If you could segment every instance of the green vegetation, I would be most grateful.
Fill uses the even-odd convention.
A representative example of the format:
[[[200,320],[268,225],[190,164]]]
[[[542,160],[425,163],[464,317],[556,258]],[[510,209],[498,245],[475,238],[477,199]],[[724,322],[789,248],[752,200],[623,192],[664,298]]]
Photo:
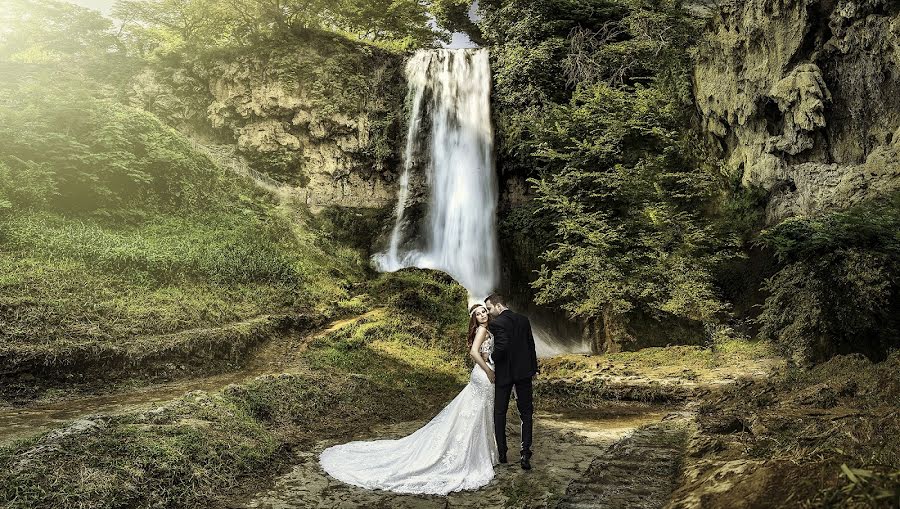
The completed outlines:
[[[354,164],[354,171],[365,177],[373,174],[394,172],[399,167],[404,119],[403,108],[406,86],[403,74],[405,54],[364,44],[330,32],[309,31],[296,34],[286,40],[275,39],[260,41],[250,46],[216,48],[151,62],[149,70],[134,88],[131,99],[174,125],[188,125],[191,129],[230,141],[242,129],[262,119],[284,121],[285,132],[311,144],[347,142],[349,136],[360,146],[346,151]],[[322,168],[310,168],[297,147],[266,143],[264,147],[252,145],[239,148],[252,167],[281,181],[304,185],[309,173]],[[284,93],[286,97],[260,97],[252,89]],[[210,129],[210,111],[222,122],[216,129]],[[211,93],[214,86],[231,90],[232,95]],[[163,100],[157,100],[158,88],[172,92]],[[364,117],[363,125],[351,124]]]
[[[727,308],[713,279],[714,267],[738,255],[736,241],[720,231],[708,211],[719,191],[715,172],[702,163],[690,125],[690,45],[698,30],[677,2],[623,1],[536,2],[521,0],[483,3],[484,19],[480,26],[485,37],[495,45],[494,60],[499,151],[504,171],[529,177],[539,206],[528,219],[519,213],[505,219],[503,229],[522,232],[520,237],[543,238],[543,245],[523,245],[527,252],[541,251],[539,276],[532,281],[536,302],[557,307],[576,317],[603,320],[608,332],[650,315],[656,320],[686,320],[709,325],[719,322]]]
[[[330,30],[372,43],[405,49],[433,44],[438,36],[446,38],[449,34],[428,27],[428,3],[412,0],[371,0],[364,2],[349,0],[289,0],[274,2],[263,0],[238,0],[231,2],[217,2],[210,0],[122,0],[116,3],[113,15],[127,22],[123,29],[148,46],[150,50],[164,53],[186,49],[199,50],[214,47],[247,45],[275,36],[281,37],[307,30]]]
[[[91,82],[91,86],[76,87],[90,95],[119,97],[129,81],[142,65],[140,53],[128,51],[125,39],[121,38],[114,29],[112,20],[103,16],[99,12],[81,7],[68,2],[55,0],[3,0],[0,16],[0,67],[3,81],[21,73],[52,69],[54,79],[74,79]]]
[[[0,99],[11,107],[0,108],[0,327],[4,372],[66,365],[78,359],[75,352],[92,352],[97,359],[138,337],[161,335],[192,328],[219,326],[260,316],[308,312],[327,317],[340,311],[337,302],[350,297],[349,286],[365,277],[365,266],[357,250],[337,244],[309,226],[303,213],[282,205],[241,177],[224,172],[191,148],[186,139],[147,113],[106,100],[87,97],[78,89],[45,98],[24,79],[0,88]]]
[[[862,204],[845,211],[829,213],[814,217],[789,219],[770,229],[763,231],[758,240],[760,244],[773,251],[779,262],[778,271],[764,283],[768,295],[758,320],[761,325],[760,335],[779,345],[782,351],[800,364],[823,361],[836,354],[860,352],[874,359],[882,359],[900,343],[900,245],[900,193],[890,197]]]
[[[480,33],[491,43],[495,84],[494,103],[501,173],[515,179],[528,179],[534,199],[528,206],[502,213],[500,226],[506,258],[514,269],[514,292],[533,290],[533,300],[589,322],[601,335],[599,343],[614,350],[680,343],[712,345],[719,331],[734,329],[752,335],[770,341],[799,363],[820,362],[836,354],[859,352],[878,360],[900,344],[897,199],[865,204],[851,211],[790,220],[762,232],[767,194],[758,188],[744,188],[738,175],[724,175],[693,121],[692,73],[693,45],[701,28],[678,1],[624,0],[488,0],[481,3]]]
[[[264,118],[283,123],[291,136],[310,137],[335,143],[355,130],[346,123],[361,117],[359,147],[346,149],[356,172],[391,172],[398,164],[405,88],[402,75],[404,52],[431,44],[445,32],[427,27],[426,6],[415,1],[367,2],[269,2],[252,0],[228,3],[203,1],[120,1],[114,9],[122,25],[113,29],[112,21],[92,11],[62,2],[9,0],[0,20],[9,29],[0,34],[0,63],[6,76],[41,75],[45,78],[36,89],[46,89],[62,78],[61,92],[77,102],[74,92],[86,97],[109,99],[151,112],[167,124],[204,139],[233,144],[241,128]],[[297,147],[268,143],[263,147],[242,144],[239,151],[255,169],[289,183],[305,185],[311,170]],[[223,88],[248,95],[222,99]],[[291,99],[272,99],[268,91],[284,91]],[[268,90],[261,96],[251,91]]]
[[[541,374],[535,387],[543,407],[572,408],[596,408],[608,404],[609,400],[663,403],[678,403],[693,399],[715,387],[746,377],[770,376],[781,371],[785,363],[770,343],[738,339],[729,339],[715,344],[714,348],[687,346],[650,347],[633,352],[608,353],[601,356],[559,356],[541,361]]]
[[[368,284],[368,293],[363,295],[376,308],[352,323],[318,339],[313,345],[315,349],[309,355],[310,367],[315,370],[342,369],[378,383],[399,379],[410,386],[425,387],[440,391],[442,387],[429,385],[431,377],[438,376],[461,383],[467,382],[464,369],[468,360],[465,339],[468,320],[465,312],[467,292],[446,275],[416,270],[404,270],[394,274],[383,275]],[[373,356],[383,358],[382,362],[372,363]]]
[[[241,484],[251,485],[254,479],[273,474],[289,459],[289,450],[326,438],[337,438],[364,431],[372,425],[428,417],[450,398],[464,379],[465,326],[465,291],[442,275],[406,270],[396,275],[383,275],[368,288],[365,299],[378,307],[363,317],[345,323],[311,341],[301,360],[302,373],[260,377],[246,384],[229,386],[221,393],[194,392],[155,410],[112,416],[95,416],[41,436],[0,448],[0,505],[7,508],[104,507],[140,506],[203,507],[227,502]],[[405,300],[403,292],[434,293],[434,303],[419,307]]]

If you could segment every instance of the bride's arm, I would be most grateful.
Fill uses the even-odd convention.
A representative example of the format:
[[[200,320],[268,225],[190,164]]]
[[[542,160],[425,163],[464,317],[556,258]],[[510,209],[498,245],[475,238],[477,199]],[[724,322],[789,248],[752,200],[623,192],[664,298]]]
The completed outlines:
[[[480,351],[480,347],[487,335],[487,331],[483,328],[479,328],[473,341],[472,347],[471,347],[469,352],[474,361],[483,369],[493,384],[495,378],[494,371],[489,366],[482,356]]]

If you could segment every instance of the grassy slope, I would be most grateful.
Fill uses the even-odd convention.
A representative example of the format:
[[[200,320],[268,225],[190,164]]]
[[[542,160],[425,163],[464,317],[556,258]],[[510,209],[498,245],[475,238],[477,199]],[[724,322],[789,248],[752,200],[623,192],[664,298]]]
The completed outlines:
[[[634,352],[625,352],[595,356],[569,355],[543,360],[541,364],[541,375],[536,384],[536,393],[550,406],[589,408],[609,399],[663,403],[681,402],[692,398],[719,384],[732,382],[743,377],[761,377],[782,369],[784,363],[769,343],[730,340],[719,344],[713,349],[691,346],[676,346],[647,348]]]
[[[302,447],[318,439],[352,435],[375,424],[426,417],[436,411],[465,381],[465,290],[439,275],[416,271],[405,271],[379,278],[356,303],[359,311],[371,307],[372,311],[314,340],[301,362],[309,369],[297,374],[261,377],[247,384],[230,386],[220,393],[195,392],[156,410],[113,417],[100,416],[0,449],[0,505],[7,508],[160,506],[195,507],[218,507],[245,486],[278,470],[292,447]],[[418,302],[406,299],[411,294],[427,296]]]
[[[350,287],[366,277],[360,252],[335,242],[298,208],[280,204],[245,179],[219,169],[203,155],[193,150],[182,136],[147,113],[103,100],[71,95],[78,91],[45,100],[38,88],[2,82],[0,98],[13,104],[0,110],[0,322],[0,375],[45,373],[53,376],[86,359],[114,359],[119,364],[146,349],[165,351],[169,342],[184,339],[171,333],[198,328],[216,327],[265,315],[309,314],[325,317],[341,312],[341,303],[351,297]],[[218,340],[219,348],[250,338],[225,331]]]

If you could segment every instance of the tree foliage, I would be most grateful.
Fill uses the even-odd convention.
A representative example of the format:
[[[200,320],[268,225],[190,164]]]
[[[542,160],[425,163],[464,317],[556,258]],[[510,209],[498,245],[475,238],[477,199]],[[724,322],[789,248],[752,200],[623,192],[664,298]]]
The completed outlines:
[[[512,0],[484,2],[482,32],[500,48],[495,53],[497,113],[502,171],[528,175],[540,207],[534,225],[551,222],[554,232],[545,244],[538,278],[534,282],[537,303],[556,305],[577,317],[623,317],[633,312],[712,323],[725,308],[712,277],[714,267],[735,254],[735,241],[722,235],[707,212],[718,191],[718,181],[696,154],[691,126],[690,47],[697,28],[674,1],[557,0],[546,2]]]
[[[0,76],[0,82],[23,78],[56,93],[57,89],[74,102],[95,98],[128,104],[153,113],[171,126],[226,143],[243,122],[253,121],[235,110],[223,113],[231,122],[210,126],[210,107],[217,99],[209,88],[236,66],[250,70],[254,80],[277,84],[301,95],[319,118],[368,114],[369,144],[359,150],[359,168],[380,172],[397,157],[398,109],[403,93],[401,53],[394,50],[432,44],[439,33],[429,28],[426,4],[413,0],[349,2],[262,0],[119,0],[114,7],[117,25],[94,11],[54,0],[7,0],[11,9],[2,12],[5,28],[0,36],[0,63],[7,69]],[[271,153],[244,152],[255,168],[292,183],[304,183],[302,160],[296,150],[289,149]],[[256,112],[263,116],[285,115],[283,111]]]
[[[417,0],[368,0],[363,2],[348,0],[119,0],[114,8],[114,15],[124,21],[123,29],[142,52],[156,52],[164,54],[186,50],[195,51],[205,49],[252,44],[278,37],[289,37],[305,30],[322,30],[343,33],[358,39],[405,49],[432,45],[437,37],[447,37],[447,32],[429,28],[428,4]]]
[[[148,113],[107,100],[93,98],[84,90],[67,82],[53,83],[32,77],[0,88],[0,101],[6,106],[0,109],[0,168],[5,184],[0,185],[0,199],[17,208],[36,207],[76,213],[95,213],[105,210],[197,206],[214,201],[218,184],[217,171],[211,162],[194,151],[183,138]]]
[[[21,73],[22,68],[52,68],[55,72],[69,75],[88,82],[87,88],[95,88],[97,93],[114,94],[137,70],[142,63],[130,53],[125,40],[115,31],[112,20],[104,17],[98,12],[65,2],[53,0],[0,0],[0,64],[13,65],[4,74]]]
[[[480,44],[484,42],[479,26],[474,22],[470,16],[470,11],[473,5],[473,0],[432,0],[430,10],[436,21],[439,26],[451,32],[462,32],[467,34],[471,40]]]
[[[900,193],[890,198],[859,205],[848,210],[807,218],[792,218],[762,232],[756,242],[774,252],[780,264],[779,270],[765,282],[767,297],[758,320],[761,326],[760,335],[780,346],[783,352],[802,364],[826,360],[836,354],[859,352],[878,359],[900,344]]]

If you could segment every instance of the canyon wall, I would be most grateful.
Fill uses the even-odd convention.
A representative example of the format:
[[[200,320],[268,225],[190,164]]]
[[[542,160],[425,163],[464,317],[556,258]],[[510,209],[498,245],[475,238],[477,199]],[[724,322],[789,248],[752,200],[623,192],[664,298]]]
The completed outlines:
[[[720,150],[726,170],[746,186],[760,186],[769,193],[765,222],[771,225],[787,217],[843,208],[900,187],[900,4],[890,0],[750,0],[725,3],[715,13],[699,45],[694,80],[696,103],[703,127]]]

